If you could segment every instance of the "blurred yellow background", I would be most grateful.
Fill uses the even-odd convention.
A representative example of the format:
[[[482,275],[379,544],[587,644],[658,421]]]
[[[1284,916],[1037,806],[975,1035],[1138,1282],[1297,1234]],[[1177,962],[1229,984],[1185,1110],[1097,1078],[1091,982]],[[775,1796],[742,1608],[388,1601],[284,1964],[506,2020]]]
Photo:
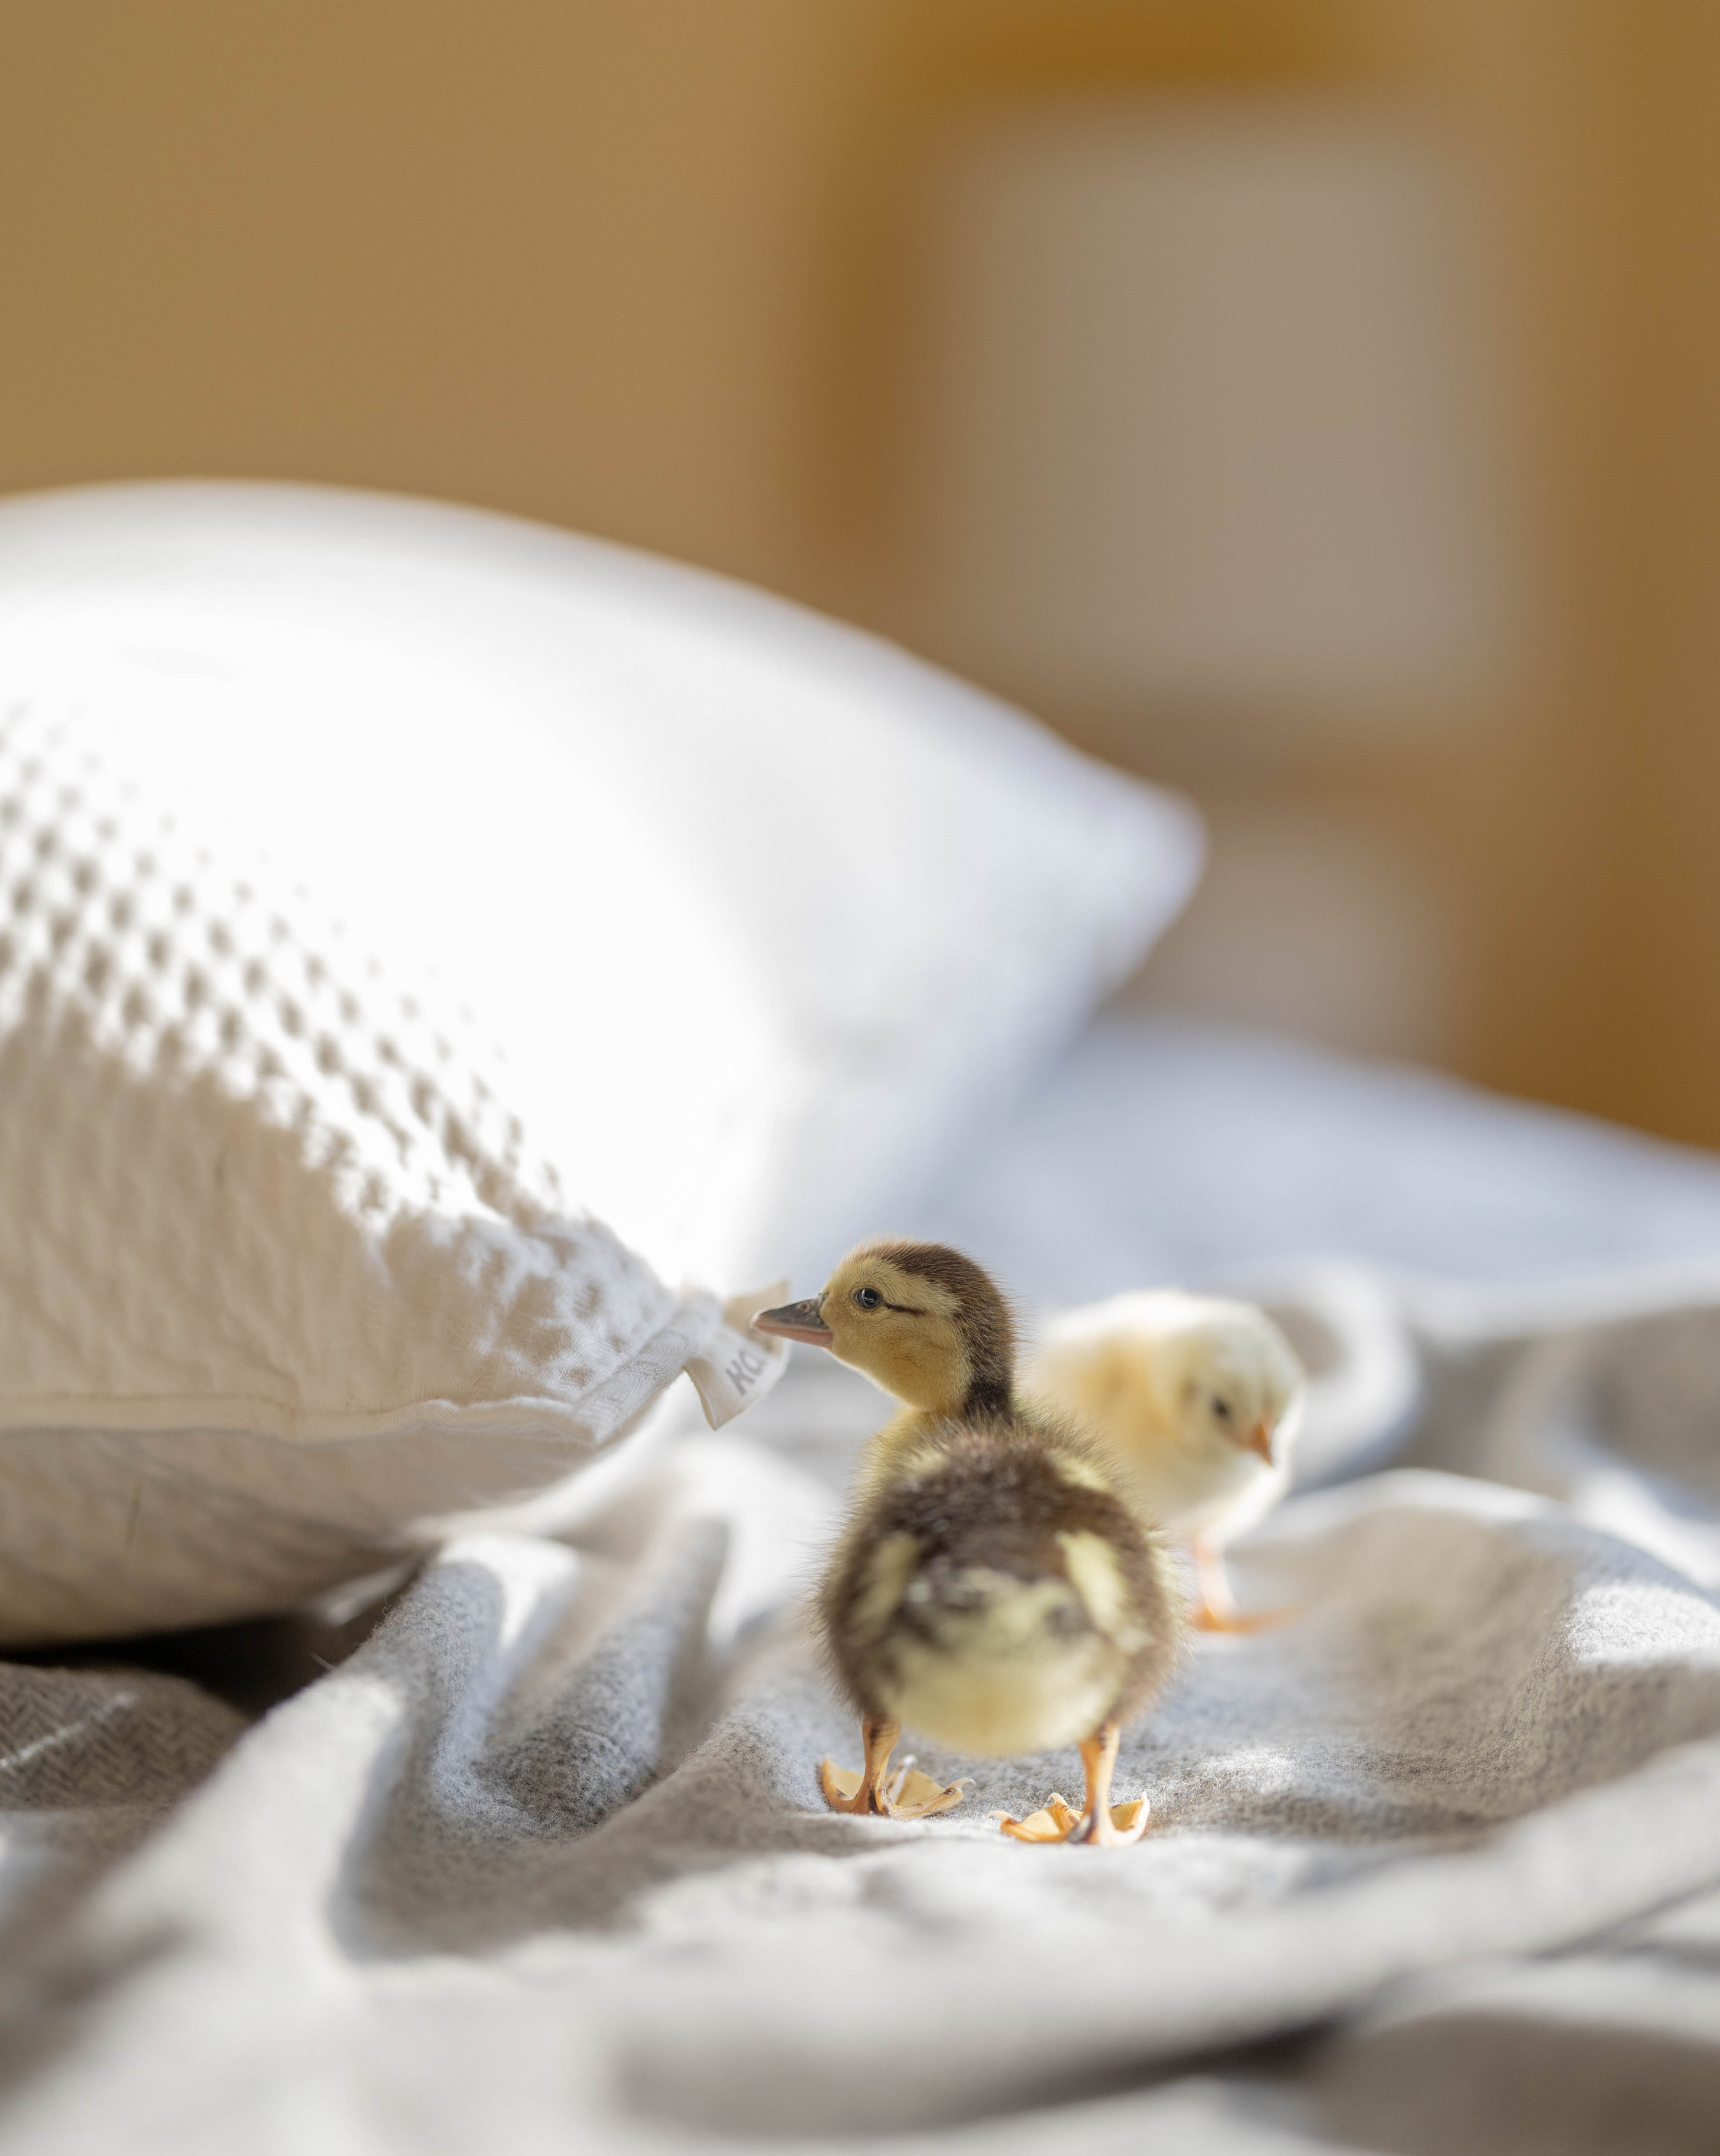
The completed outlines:
[[[74,1],[0,16],[0,490],[168,474],[290,476],[446,496],[527,513],[712,565],[885,631],[1016,691],[921,603],[908,540],[925,185],[937,146],[965,115],[1078,93],[1354,95],[1436,124],[1458,148],[1479,209],[1533,619],[1519,661],[1490,685],[1415,721],[1296,735],[1230,771],[1202,761],[1184,736],[1037,687],[1041,714],[1119,759],[1187,781],[1214,811],[1221,858],[1266,816],[1301,815],[1310,851],[1386,862],[1385,882],[1338,876],[1324,901],[1364,931],[1393,908],[1392,863],[1425,895],[1436,934],[1375,942],[1356,963],[1369,997],[1311,1022],[1348,1045],[1421,1052],[1489,1083],[1720,1144],[1719,610],[1711,588],[1720,515],[1720,10],[1696,0],[553,0]],[[1272,980],[1206,994],[1214,1007],[1280,1016]],[[1211,901],[1246,939],[1251,887],[1274,907],[1271,875]],[[1204,975],[1173,943],[1159,972],[1200,1001]]]

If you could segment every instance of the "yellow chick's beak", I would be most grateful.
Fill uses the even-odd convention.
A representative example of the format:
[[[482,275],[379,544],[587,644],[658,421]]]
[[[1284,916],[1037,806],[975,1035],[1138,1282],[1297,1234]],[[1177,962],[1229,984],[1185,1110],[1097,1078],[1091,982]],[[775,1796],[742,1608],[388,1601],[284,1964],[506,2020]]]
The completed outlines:
[[[1246,1448],[1257,1454],[1268,1467],[1272,1464],[1272,1432],[1270,1426],[1263,1421],[1256,1424],[1242,1440]]]
[[[764,1333],[829,1348],[834,1337],[832,1330],[822,1322],[821,1314],[822,1295],[759,1312],[751,1320],[753,1329]]]

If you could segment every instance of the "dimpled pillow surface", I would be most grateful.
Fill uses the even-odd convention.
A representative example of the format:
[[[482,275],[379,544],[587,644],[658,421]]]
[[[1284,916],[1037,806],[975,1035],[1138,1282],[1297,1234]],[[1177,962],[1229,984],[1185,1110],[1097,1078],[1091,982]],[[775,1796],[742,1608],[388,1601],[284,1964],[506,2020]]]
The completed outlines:
[[[423,1543],[442,1517],[540,1489],[627,1427],[685,1365],[735,1350],[714,1293],[811,1265],[890,1216],[959,1139],[1002,1109],[1175,911],[1198,869],[1199,830],[1177,803],[1077,758],[1029,722],[883,646],[719,580],[503,518],[315,490],[209,485],[103,489],[0,504],[0,1640],[91,1636],[274,1609]]]

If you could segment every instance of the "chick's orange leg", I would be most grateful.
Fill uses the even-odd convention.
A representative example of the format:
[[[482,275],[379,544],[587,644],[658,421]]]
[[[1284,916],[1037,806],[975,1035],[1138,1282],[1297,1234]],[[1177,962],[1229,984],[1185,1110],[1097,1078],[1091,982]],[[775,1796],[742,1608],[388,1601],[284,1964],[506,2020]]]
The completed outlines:
[[[888,1758],[901,1733],[898,1722],[867,1720],[861,1722],[864,1765],[857,1778],[852,1770],[837,1768],[828,1757],[820,1763],[820,1784],[828,1806],[834,1810],[898,1819],[914,1819],[929,1816],[960,1804],[968,1785],[966,1779],[943,1786],[905,1764],[892,1777],[888,1771]]]
[[[1045,1809],[1022,1821],[999,1814],[1001,1831],[1014,1839],[1038,1842],[1066,1841],[1101,1846],[1124,1846],[1139,1840],[1147,1827],[1150,1807],[1144,1798],[1113,1806],[1109,1801],[1109,1791],[1120,1739],[1119,1725],[1108,1722],[1080,1746],[1086,1779],[1085,1808],[1078,1815],[1060,1795],[1054,1794]]]
[[[1195,1573],[1196,1594],[1190,1609],[1190,1622],[1196,1630],[1236,1634],[1246,1634],[1271,1628],[1290,1620],[1296,1613],[1288,1609],[1246,1614],[1236,1610],[1223,1556],[1218,1547],[1202,1537],[1195,1537],[1189,1546]]]

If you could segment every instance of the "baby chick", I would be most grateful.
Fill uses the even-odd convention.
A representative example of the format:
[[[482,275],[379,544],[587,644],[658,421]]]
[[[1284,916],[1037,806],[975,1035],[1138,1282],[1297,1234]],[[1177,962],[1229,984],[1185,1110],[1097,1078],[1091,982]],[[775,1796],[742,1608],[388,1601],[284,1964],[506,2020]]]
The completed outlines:
[[[962,1255],[940,1246],[879,1240],[850,1253],[819,1296],[755,1317],[757,1329],[822,1346],[873,1378],[903,1404],[868,1448],[849,1522],[825,1573],[818,1606],[832,1667],[860,1714],[865,1767],[857,1780],[824,1760],[820,1779],[828,1804],[840,1810],[919,1817],[960,1802],[963,1786],[888,1776],[888,1762],[904,1722],[952,1747],[991,1758],[1080,1743],[1087,1796],[1080,1814],[1056,1797],[1048,1813],[1002,1825],[1021,1838],[1114,1844],[1136,1839],[1146,1825],[1145,1802],[1112,1807],[1108,1796],[1121,1727],[1159,1691],[1176,1659],[1183,1629],[1181,1599],[1166,1549],[1130,1506],[1116,1466],[1059,1418],[1023,1410],[1013,1398],[1014,1329],[1008,1307],[985,1272]]]
[[[1202,1629],[1240,1631],[1276,1621],[1280,1613],[1244,1618],[1234,1609],[1222,1555],[1223,1546],[1266,1514],[1287,1486],[1290,1452],[1303,1404],[1304,1373],[1282,1332],[1262,1311],[1246,1303],[1162,1290],[1127,1293],[1066,1314],[1052,1325],[1026,1378],[1026,1390],[1056,1411],[1078,1418],[1126,1465],[1135,1503],[1170,1535],[1188,1543],[1199,1589],[1192,1620]]]

